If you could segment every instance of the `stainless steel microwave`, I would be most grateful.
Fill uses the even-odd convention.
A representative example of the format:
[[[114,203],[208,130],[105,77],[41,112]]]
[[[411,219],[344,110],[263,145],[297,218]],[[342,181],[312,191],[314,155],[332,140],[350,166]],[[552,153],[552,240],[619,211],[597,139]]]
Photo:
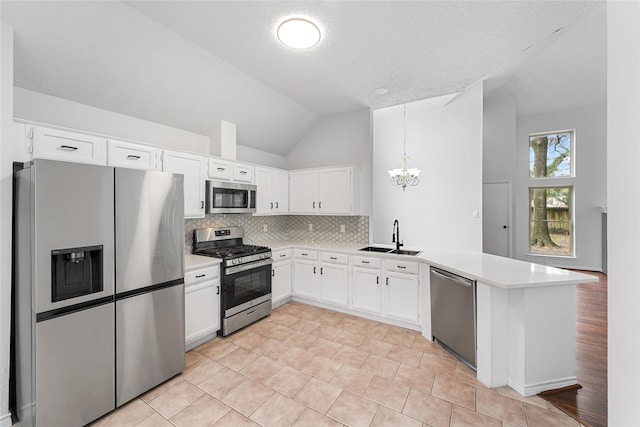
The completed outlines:
[[[251,213],[256,211],[256,192],[257,186],[249,184],[218,181],[206,181],[206,209],[207,213]]]

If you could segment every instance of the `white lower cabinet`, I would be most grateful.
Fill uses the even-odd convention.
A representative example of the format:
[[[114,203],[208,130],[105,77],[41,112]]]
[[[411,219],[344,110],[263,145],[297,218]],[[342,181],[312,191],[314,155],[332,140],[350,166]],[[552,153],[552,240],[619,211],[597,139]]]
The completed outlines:
[[[294,295],[314,300],[318,300],[318,291],[317,287],[318,275],[318,265],[317,267],[318,252],[314,250],[300,249],[297,248],[293,250],[294,261],[293,274],[294,283],[293,290]]]
[[[319,285],[321,301],[338,306],[347,307],[348,303],[348,256],[340,254],[328,253],[320,253],[320,261],[319,265],[320,271]]]
[[[189,350],[200,344],[200,341],[204,338],[208,338],[216,333],[220,328],[220,284],[219,265],[185,272],[185,349]]]
[[[382,306],[381,277],[381,273],[379,269],[377,270],[357,267],[352,269],[351,293],[352,291],[351,305],[354,310],[366,312],[379,315],[382,314]]]
[[[277,306],[291,298],[292,294],[291,259],[290,260],[291,254],[289,250],[285,251],[274,251],[273,254],[272,277],[272,306]]]
[[[412,323],[420,323],[420,307],[419,264],[412,262],[385,260],[384,310],[384,316]]]

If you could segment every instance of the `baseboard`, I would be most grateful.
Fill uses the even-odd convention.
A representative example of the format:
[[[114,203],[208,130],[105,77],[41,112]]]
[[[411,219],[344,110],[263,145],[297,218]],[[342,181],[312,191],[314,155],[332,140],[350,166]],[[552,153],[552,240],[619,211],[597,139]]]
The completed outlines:
[[[550,390],[562,388],[575,385],[577,384],[577,378],[574,376],[550,381],[541,382],[532,384],[522,384],[511,377],[509,377],[507,381],[509,386],[522,395],[526,397],[536,395],[539,393]]]
[[[0,418],[0,427],[11,427],[12,425],[12,420],[11,413],[9,413],[2,415]]]

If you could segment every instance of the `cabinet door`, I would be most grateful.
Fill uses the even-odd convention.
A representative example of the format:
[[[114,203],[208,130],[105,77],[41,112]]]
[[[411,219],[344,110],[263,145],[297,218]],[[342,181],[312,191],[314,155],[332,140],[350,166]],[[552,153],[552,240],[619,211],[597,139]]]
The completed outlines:
[[[197,340],[215,332],[220,329],[220,289],[219,281],[206,282],[196,285],[185,287],[185,340],[187,346]]]
[[[294,265],[294,295],[312,299],[318,299],[318,295],[316,283],[317,283],[317,265],[315,261],[295,260]]]
[[[106,139],[78,133],[33,126],[30,133],[32,140],[33,158],[42,158],[72,162],[101,165],[107,165],[107,144]]]
[[[318,170],[318,202],[319,212],[323,214],[347,214],[351,213],[351,196],[352,198],[351,172],[351,168],[335,168],[337,169]]]
[[[315,213],[317,208],[316,191],[316,171],[297,171],[289,173],[289,201],[290,199],[289,210],[292,213]]]
[[[206,165],[205,158],[199,156],[183,153],[165,150],[163,153],[163,171],[175,173],[180,173],[184,175],[184,206],[186,218],[203,218],[205,213],[204,202],[205,183],[204,172]]]
[[[348,288],[347,284],[348,274],[348,267],[345,265],[339,265],[320,263],[320,287],[321,301],[346,307],[348,304]]]
[[[413,323],[419,323],[419,279],[417,275],[392,272],[387,272],[385,280],[386,295],[385,308],[385,315],[389,317]]]
[[[289,173],[286,171],[276,170],[273,174],[273,190],[274,212],[277,213],[285,213],[289,212]]]
[[[254,182],[253,172],[254,168],[248,165],[239,164],[235,163],[234,166],[233,179],[234,181],[251,183]]]
[[[292,293],[291,284],[291,261],[276,262],[272,266],[272,299],[273,303],[278,303],[291,297]]]
[[[208,177],[214,179],[227,180],[231,180],[233,177],[233,164],[228,161],[220,159],[216,159],[210,158],[208,161]]]
[[[123,142],[115,140],[108,140],[107,162],[108,166],[121,167],[136,169],[151,170],[158,170],[158,158],[160,153],[159,149],[153,147],[130,143]]]
[[[266,215],[274,213],[274,199],[272,190],[273,182],[273,170],[261,168],[256,168],[255,173],[255,181],[257,188],[257,193],[256,210],[255,214],[260,215]]]
[[[381,274],[380,270],[359,268],[354,268],[353,273],[351,286],[352,298],[352,309],[377,314],[382,314],[382,302],[381,283]]]

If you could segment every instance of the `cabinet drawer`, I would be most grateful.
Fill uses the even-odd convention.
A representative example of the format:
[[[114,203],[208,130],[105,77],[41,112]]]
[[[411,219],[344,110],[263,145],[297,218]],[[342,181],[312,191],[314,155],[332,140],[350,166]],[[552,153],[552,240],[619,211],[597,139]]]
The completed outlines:
[[[33,127],[33,158],[42,158],[90,164],[106,165],[107,157],[107,144],[105,139],[76,133],[46,128]]]
[[[213,280],[219,277],[219,266],[208,267],[208,268],[191,271],[185,273],[185,286],[189,286],[204,282]]]
[[[348,256],[343,254],[330,253],[326,252],[321,252],[320,255],[320,259],[322,262],[329,263],[345,265],[349,264],[348,263]]]
[[[294,256],[295,258],[306,259],[317,260],[318,258],[318,252],[315,250],[309,250],[296,248],[295,250],[294,248]]]
[[[231,180],[233,177],[233,163],[218,159],[208,159],[208,174],[209,178],[221,179],[226,180]]]
[[[157,170],[157,154],[159,150],[150,147],[110,140],[108,142],[108,156],[107,158],[109,166],[121,167],[137,169],[152,170]]]
[[[381,266],[381,259],[379,258],[365,257],[354,256],[350,257],[351,261],[351,265],[355,267],[372,268],[379,269]]]
[[[245,182],[249,182],[249,183],[253,182],[253,167],[245,165],[235,164],[234,166],[233,179],[234,181]]]
[[[274,251],[272,254],[273,262],[276,262],[290,259],[291,257],[291,250],[285,250],[281,251]]]
[[[419,264],[414,262],[409,262],[401,260],[385,260],[385,269],[388,271],[393,271],[412,274],[418,274],[419,268]]]

